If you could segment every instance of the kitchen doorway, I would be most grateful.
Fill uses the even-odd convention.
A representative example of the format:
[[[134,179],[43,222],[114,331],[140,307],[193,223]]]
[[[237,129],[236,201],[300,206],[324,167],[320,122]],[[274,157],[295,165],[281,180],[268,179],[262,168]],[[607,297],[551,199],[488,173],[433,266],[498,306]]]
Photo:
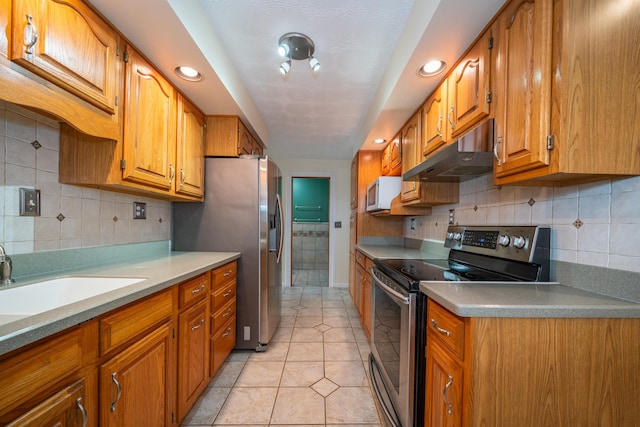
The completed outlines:
[[[291,234],[292,261],[291,268],[291,286],[329,286],[329,222],[330,178],[322,177],[292,177]]]

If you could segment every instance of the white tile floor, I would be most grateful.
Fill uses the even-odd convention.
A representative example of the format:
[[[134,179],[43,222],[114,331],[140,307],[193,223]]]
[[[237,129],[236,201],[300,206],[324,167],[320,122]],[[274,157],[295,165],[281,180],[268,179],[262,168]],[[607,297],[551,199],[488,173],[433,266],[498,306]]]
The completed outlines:
[[[222,367],[205,392],[182,423],[182,427],[227,425],[260,426],[294,425],[303,426],[383,426],[369,382],[367,361],[369,346],[361,326],[358,314],[350,299],[347,289],[322,287],[285,288],[283,295],[281,324],[266,352],[234,351]]]

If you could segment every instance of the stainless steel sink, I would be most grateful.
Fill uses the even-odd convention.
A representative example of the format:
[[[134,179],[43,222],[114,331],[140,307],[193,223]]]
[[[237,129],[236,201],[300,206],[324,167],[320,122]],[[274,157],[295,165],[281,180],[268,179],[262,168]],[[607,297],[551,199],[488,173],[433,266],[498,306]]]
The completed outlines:
[[[33,315],[41,313],[61,307],[146,280],[145,278],[114,277],[83,277],[73,276],[59,278],[8,289],[0,290],[0,325]]]

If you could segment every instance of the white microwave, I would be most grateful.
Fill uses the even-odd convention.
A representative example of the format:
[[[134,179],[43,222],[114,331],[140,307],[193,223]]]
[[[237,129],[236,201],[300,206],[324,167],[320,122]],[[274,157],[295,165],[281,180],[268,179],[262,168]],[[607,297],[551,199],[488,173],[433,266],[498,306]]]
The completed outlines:
[[[397,176],[381,176],[367,186],[366,209],[368,211],[386,210],[390,209],[392,200],[399,195],[401,188],[402,178]]]

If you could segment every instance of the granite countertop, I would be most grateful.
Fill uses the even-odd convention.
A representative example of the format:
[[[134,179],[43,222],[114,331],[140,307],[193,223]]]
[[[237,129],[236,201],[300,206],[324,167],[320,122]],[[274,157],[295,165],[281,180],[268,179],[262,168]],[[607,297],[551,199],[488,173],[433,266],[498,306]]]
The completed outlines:
[[[539,283],[496,284],[477,282],[430,282],[422,281],[419,289],[429,297],[460,317],[499,317],[526,318],[543,317],[566,318],[640,318],[640,304],[555,283]]]
[[[398,245],[367,245],[359,244],[355,247],[368,257],[373,259],[378,258],[392,258],[415,259],[446,259],[447,255],[433,251],[418,249],[413,249]]]
[[[421,282],[419,289],[429,297],[457,315],[464,317],[514,317],[607,318],[640,318],[640,303],[607,294],[608,290],[612,289],[610,281],[600,278],[597,282],[602,282],[602,286],[593,286],[587,290],[559,282],[545,283],[520,283],[508,284],[504,283],[460,282]],[[408,248],[398,245],[357,244],[356,248],[371,258],[446,259],[441,250],[433,245],[426,250]],[[579,280],[584,282],[584,276]]]
[[[0,355],[88,320],[112,310],[196,276],[240,257],[240,252],[170,252],[166,254],[137,261],[119,262],[103,266],[82,268],[66,271],[62,274],[42,276],[31,282],[47,280],[58,277],[76,276],[89,277],[128,277],[145,278],[143,281],[58,308],[0,325]]]

